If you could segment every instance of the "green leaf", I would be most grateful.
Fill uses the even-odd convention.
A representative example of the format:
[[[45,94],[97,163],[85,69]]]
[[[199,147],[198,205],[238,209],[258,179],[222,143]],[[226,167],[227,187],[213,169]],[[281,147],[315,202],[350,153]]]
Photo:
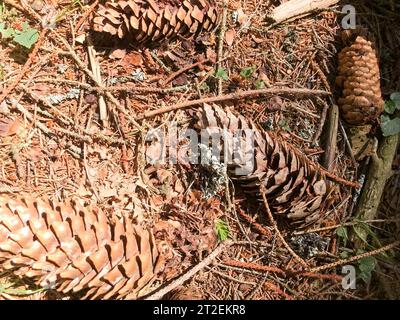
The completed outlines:
[[[256,66],[252,66],[252,67],[245,68],[241,71],[240,75],[244,78],[248,78],[252,76],[252,75],[256,69]]]
[[[367,272],[371,272],[374,271],[375,268],[377,263],[376,259],[372,256],[368,256],[370,257],[365,257],[360,259],[359,262],[359,266],[361,271]]]
[[[29,23],[25,21],[26,22],[22,22],[21,26],[22,28],[22,32],[24,32],[30,29],[29,24]]]
[[[29,28],[19,33],[14,36],[14,41],[23,46],[29,49],[31,48],[33,44],[35,44],[38,39],[39,35],[38,31],[35,29]]]
[[[264,89],[265,87],[265,82],[262,80],[257,80],[255,84],[257,90],[258,89]]]
[[[399,132],[400,134],[400,118],[389,119],[391,118],[384,115],[382,115],[381,118],[381,128],[382,132],[385,137],[398,134]]]
[[[4,39],[13,37],[15,33],[15,30],[12,28],[6,28],[5,23],[0,23],[0,32],[3,39],[4,37]]]
[[[397,109],[400,110],[400,92],[395,92],[391,94],[390,98],[395,104]]]
[[[357,275],[357,278],[362,279],[367,285],[370,282],[371,278],[371,273],[359,271]]]
[[[215,222],[215,226],[217,234],[219,241],[225,241],[230,235],[230,231],[229,227],[225,221],[219,219]]]
[[[346,246],[348,238],[348,233],[346,228],[341,226],[342,227],[337,228],[336,233],[339,238],[343,239],[344,245],[345,246]]]
[[[389,100],[385,102],[385,107],[384,105],[385,112],[389,114],[393,114],[396,110],[396,104],[393,100]]]
[[[218,69],[215,75],[216,77],[221,79],[225,81],[229,80],[229,78],[226,70],[222,68]]]
[[[374,243],[377,243],[380,247],[381,245],[381,243],[378,236],[376,234],[372,229],[371,226],[364,222],[362,221],[358,221],[360,222],[360,226],[371,236],[374,241]]]
[[[358,278],[361,278],[365,283],[369,283],[371,279],[372,273],[375,269],[377,262],[377,261],[374,257],[370,256],[369,257],[365,257],[361,259],[358,261],[359,265],[359,269]]]

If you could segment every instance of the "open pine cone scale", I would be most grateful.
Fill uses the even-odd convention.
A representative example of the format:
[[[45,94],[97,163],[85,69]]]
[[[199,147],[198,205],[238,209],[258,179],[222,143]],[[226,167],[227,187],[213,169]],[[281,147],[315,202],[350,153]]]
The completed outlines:
[[[141,290],[151,283],[155,276],[162,266],[163,262],[151,233],[134,226],[125,219],[120,220],[115,217],[110,220],[105,213],[97,209],[82,206],[74,202],[59,203],[47,200],[35,200],[31,198],[12,199],[0,196],[0,267],[4,270],[13,270],[14,274],[21,276],[34,278],[37,284],[46,288],[53,288],[63,293],[69,293],[85,290],[86,295],[82,298],[137,298]]]

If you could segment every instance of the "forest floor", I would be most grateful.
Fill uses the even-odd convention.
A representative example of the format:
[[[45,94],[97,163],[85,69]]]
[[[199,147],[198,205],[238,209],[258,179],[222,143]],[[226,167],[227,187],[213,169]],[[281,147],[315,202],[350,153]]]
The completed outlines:
[[[193,125],[192,117],[186,108],[166,113],[168,106],[178,106],[187,101],[257,89],[302,88],[332,92],[326,96],[313,95],[301,98],[279,94],[267,94],[226,102],[267,130],[273,130],[316,162],[321,162],[328,148],[336,147],[334,161],[329,171],[349,181],[358,181],[367,166],[365,162],[356,167],[346,145],[346,138],[339,129],[336,146],[329,146],[324,135],[330,108],[335,101],[334,86],[338,53],[342,46],[340,38],[341,5],[293,21],[271,26],[265,18],[280,1],[236,0],[228,1],[226,28],[222,52],[218,53],[219,33],[203,36],[197,43],[181,39],[148,47],[101,42],[96,35],[91,35],[87,14],[93,1],[83,6],[81,1],[27,1],[31,6],[20,6],[18,1],[0,1],[0,20],[17,29],[26,28],[38,31],[39,37],[30,50],[9,39],[0,40],[0,191],[4,193],[63,199],[74,197],[110,212],[130,216],[132,221],[153,229],[158,240],[166,241],[171,249],[171,258],[151,289],[155,290],[203,261],[228,233],[232,241],[217,258],[184,283],[178,298],[227,299],[352,299],[400,298],[400,288],[389,287],[387,283],[400,283],[399,251],[389,245],[400,239],[399,222],[400,155],[394,160],[395,173],[378,217],[372,221],[363,222],[374,241],[360,248],[355,246],[353,227],[359,223],[353,215],[359,193],[350,187],[338,184],[337,204],[322,222],[305,230],[294,230],[278,219],[278,230],[269,221],[264,203],[248,200],[238,186],[229,183],[216,195],[207,199],[201,177],[195,167],[185,164],[152,165],[147,162],[144,152],[146,134],[152,129],[168,130],[167,124],[176,121],[182,128]],[[375,34],[381,62],[382,90],[385,98],[400,88],[400,33],[400,12],[391,7],[392,1],[354,1],[357,5],[357,21]],[[38,288],[29,280],[15,278],[8,271],[0,277],[0,299],[61,299],[80,298]],[[342,288],[342,265],[353,264],[360,276],[355,290]],[[39,18],[48,20],[56,16],[57,20],[53,28],[42,29]],[[384,253],[374,252],[388,245]],[[147,114],[158,109],[158,115]],[[89,39],[95,45],[88,48]]]

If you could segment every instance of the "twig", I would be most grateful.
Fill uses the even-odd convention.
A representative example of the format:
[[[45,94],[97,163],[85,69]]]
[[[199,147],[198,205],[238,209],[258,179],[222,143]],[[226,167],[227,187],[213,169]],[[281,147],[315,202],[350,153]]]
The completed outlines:
[[[243,284],[254,285],[256,285],[256,283],[238,279],[239,278],[232,277],[228,275],[213,269],[209,267],[206,267],[206,269],[213,273],[218,275],[228,280]]]
[[[253,220],[250,216],[243,212],[243,210],[239,209],[239,211],[238,211],[241,217],[245,220],[252,226],[261,234],[267,237],[268,238],[270,238],[272,235],[271,231]]]
[[[277,273],[285,276],[288,275],[286,271],[277,267],[260,265],[255,263],[238,261],[232,260],[227,260],[223,262],[222,266],[226,266],[242,268],[256,270],[256,271],[269,272]]]
[[[47,100],[42,96],[40,96],[34,93],[31,89],[24,85],[20,84],[16,90],[21,89],[25,92],[34,100],[39,102],[56,113],[59,118],[64,124],[69,125],[73,124],[73,123],[72,119],[71,119],[62,113],[58,108],[53,105]]]
[[[317,166],[321,172],[322,173],[327,177],[334,181],[343,185],[358,189],[359,187],[360,189],[360,184],[357,182],[355,182],[349,181],[338,176],[330,172],[324,168],[319,165],[317,165]]]
[[[303,276],[309,278],[327,279],[337,281],[342,281],[342,275],[330,274],[322,274],[316,273],[313,269],[309,271],[301,271],[299,272],[288,269],[282,269],[277,267],[271,266],[266,266],[255,263],[250,262],[246,262],[231,260],[225,260],[221,266],[225,266],[249,269],[257,271],[268,272],[272,272],[276,274],[280,274],[286,277],[296,277]]]
[[[289,252],[297,262],[301,264],[304,268],[309,269],[308,265],[301,257],[297,255],[287,243],[281,233],[278,227],[277,226],[276,222],[269,207],[268,201],[266,197],[266,191],[265,186],[261,183],[260,190],[266,211],[271,224],[278,237],[282,243]]]
[[[201,60],[197,62],[187,66],[171,74],[162,84],[162,86],[165,86],[169,83],[174,79],[183,73],[187,71],[202,65],[210,61],[209,59],[201,59]]]
[[[297,18],[305,16],[315,11],[325,9],[333,5],[337,4],[340,0],[291,0],[284,3],[275,8],[272,13],[269,17],[275,21],[276,23],[280,23],[284,21],[288,21]]]
[[[400,220],[400,219],[372,219],[374,220],[357,221],[349,222],[335,225],[331,226],[323,227],[314,229],[310,229],[305,231],[299,231],[292,233],[295,235],[300,235],[310,233],[314,233],[319,232],[326,231],[339,228],[342,227],[352,226],[360,224],[377,223],[388,223],[399,222]]]
[[[326,147],[325,148],[325,152],[323,162],[324,167],[328,170],[332,170],[335,157],[336,153],[337,139],[338,130],[339,112],[338,106],[334,104],[329,111],[328,130],[327,136],[325,138],[325,143]]]
[[[101,76],[100,66],[96,58],[96,51],[91,40],[90,36],[88,34],[87,39],[88,44],[87,47],[89,59],[89,60],[93,75],[95,78],[97,83],[101,84],[101,86],[103,86]],[[107,105],[105,99],[103,95],[99,95],[98,99],[100,122],[101,120],[103,126],[106,127],[108,126],[108,114]]]
[[[395,241],[395,242],[375,250],[358,255],[344,260],[340,260],[336,262],[324,265],[319,267],[313,268],[309,271],[312,272],[317,272],[325,270],[334,268],[339,266],[348,264],[352,262],[357,261],[363,258],[376,255],[394,248],[400,245],[400,241]]]
[[[89,84],[78,81],[64,79],[52,78],[39,78],[34,80],[37,83],[60,83],[67,84],[72,86],[79,87],[85,90],[94,92],[103,93],[107,91],[112,92],[116,91],[120,91],[128,93],[135,93],[139,94],[144,93],[144,94],[151,93],[155,93],[164,94],[174,92],[184,91],[188,90],[188,86],[186,85],[168,88],[162,88],[146,86],[126,85],[119,85],[104,87],[93,86]]]
[[[254,97],[262,95],[287,95],[299,97],[308,96],[326,96],[332,93],[322,90],[314,90],[303,88],[267,88],[265,89],[242,91],[230,94],[211,97],[188,101],[174,105],[161,108],[156,110],[149,111],[137,119],[140,120],[152,117],[173,111],[174,111],[208,103],[208,104],[233,100],[239,100],[251,97]]]
[[[34,58],[37,54],[45,38],[46,32],[47,34],[48,29],[42,29],[42,30],[36,43],[34,48],[30,54],[29,54],[28,58],[23,67],[16,78],[15,79],[3,92],[0,96],[0,105],[8,95],[12,92],[22,79],[27,71],[31,66]]]
[[[229,239],[219,244],[215,250],[211,253],[203,260],[198,264],[189,270],[178,278],[174,280],[169,284],[156,292],[146,297],[145,300],[159,300],[168,293],[184,283],[205,267],[209,265],[220,253],[228,248],[232,243]]]
[[[293,297],[292,297],[283,291],[277,286],[270,281],[266,281],[264,284],[264,286],[278,294],[282,296],[287,300],[293,300]]]
[[[164,63],[154,52],[151,52],[151,56],[166,72],[170,73],[171,71],[171,70],[168,66],[167,67]]]
[[[221,26],[220,30],[218,43],[217,64],[217,69],[218,71],[221,67],[221,63],[223,56],[223,51],[224,41],[226,30],[227,19],[228,5],[228,1],[224,0],[223,5],[223,10]],[[222,78],[218,78],[218,95],[222,95]]]
[[[303,276],[303,277],[319,279],[323,280],[332,280],[340,282],[343,278],[343,276],[335,274],[321,274],[313,272],[301,272],[294,275],[299,276]]]
[[[318,99],[323,105],[323,109],[320,118],[320,122],[317,130],[313,138],[312,145],[312,146],[316,146],[319,139],[320,138],[323,131],[324,125],[325,127],[326,118],[329,107],[329,106],[324,100],[320,99]]]

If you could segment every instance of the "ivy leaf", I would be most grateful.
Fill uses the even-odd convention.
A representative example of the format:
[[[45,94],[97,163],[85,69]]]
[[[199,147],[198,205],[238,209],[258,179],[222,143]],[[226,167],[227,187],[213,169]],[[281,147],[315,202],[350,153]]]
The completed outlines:
[[[29,49],[31,48],[33,44],[37,41],[39,37],[39,33],[36,29],[28,28],[19,33],[14,36],[14,41],[23,46]],[[24,30],[24,25],[23,28]]]
[[[345,246],[346,246],[348,238],[348,233],[346,228],[341,226],[342,227],[337,228],[336,233],[339,238],[343,239],[344,245]]]
[[[391,119],[389,116],[383,115],[381,117],[381,128],[382,132],[385,137],[398,134],[399,132],[400,134],[400,118],[397,118]]]
[[[252,76],[252,75],[256,69],[256,66],[252,66],[252,67],[245,68],[241,71],[240,75],[244,78],[248,78]]]
[[[368,256],[370,257],[366,257],[362,258],[359,260],[360,270],[368,272],[372,272],[375,268],[377,262],[375,258],[372,256]]]
[[[226,70],[222,68],[218,69],[215,75],[216,77],[221,79],[225,81],[229,80],[229,78]]]
[[[215,226],[216,230],[219,241],[223,241],[227,239],[230,235],[230,231],[229,227],[225,221],[218,219],[217,221],[216,219]]]
[[[400,92],[395,92],[391,94],[390,98],[394,103],[398,111],[399,109],[400,111]]]
[[[393,114],[396,110],[396,104],[393,100],[389,100],[385,102],[385,107],[384,105],[385,112],[389,114]]]
[[[369,283],[371,279],[372,273],[375,269],[377,262],[377,261],[374,257],[370,256],[371,257],[365,257],[359,260],[359,270],[358,277],[362,279],[365,283]]]

